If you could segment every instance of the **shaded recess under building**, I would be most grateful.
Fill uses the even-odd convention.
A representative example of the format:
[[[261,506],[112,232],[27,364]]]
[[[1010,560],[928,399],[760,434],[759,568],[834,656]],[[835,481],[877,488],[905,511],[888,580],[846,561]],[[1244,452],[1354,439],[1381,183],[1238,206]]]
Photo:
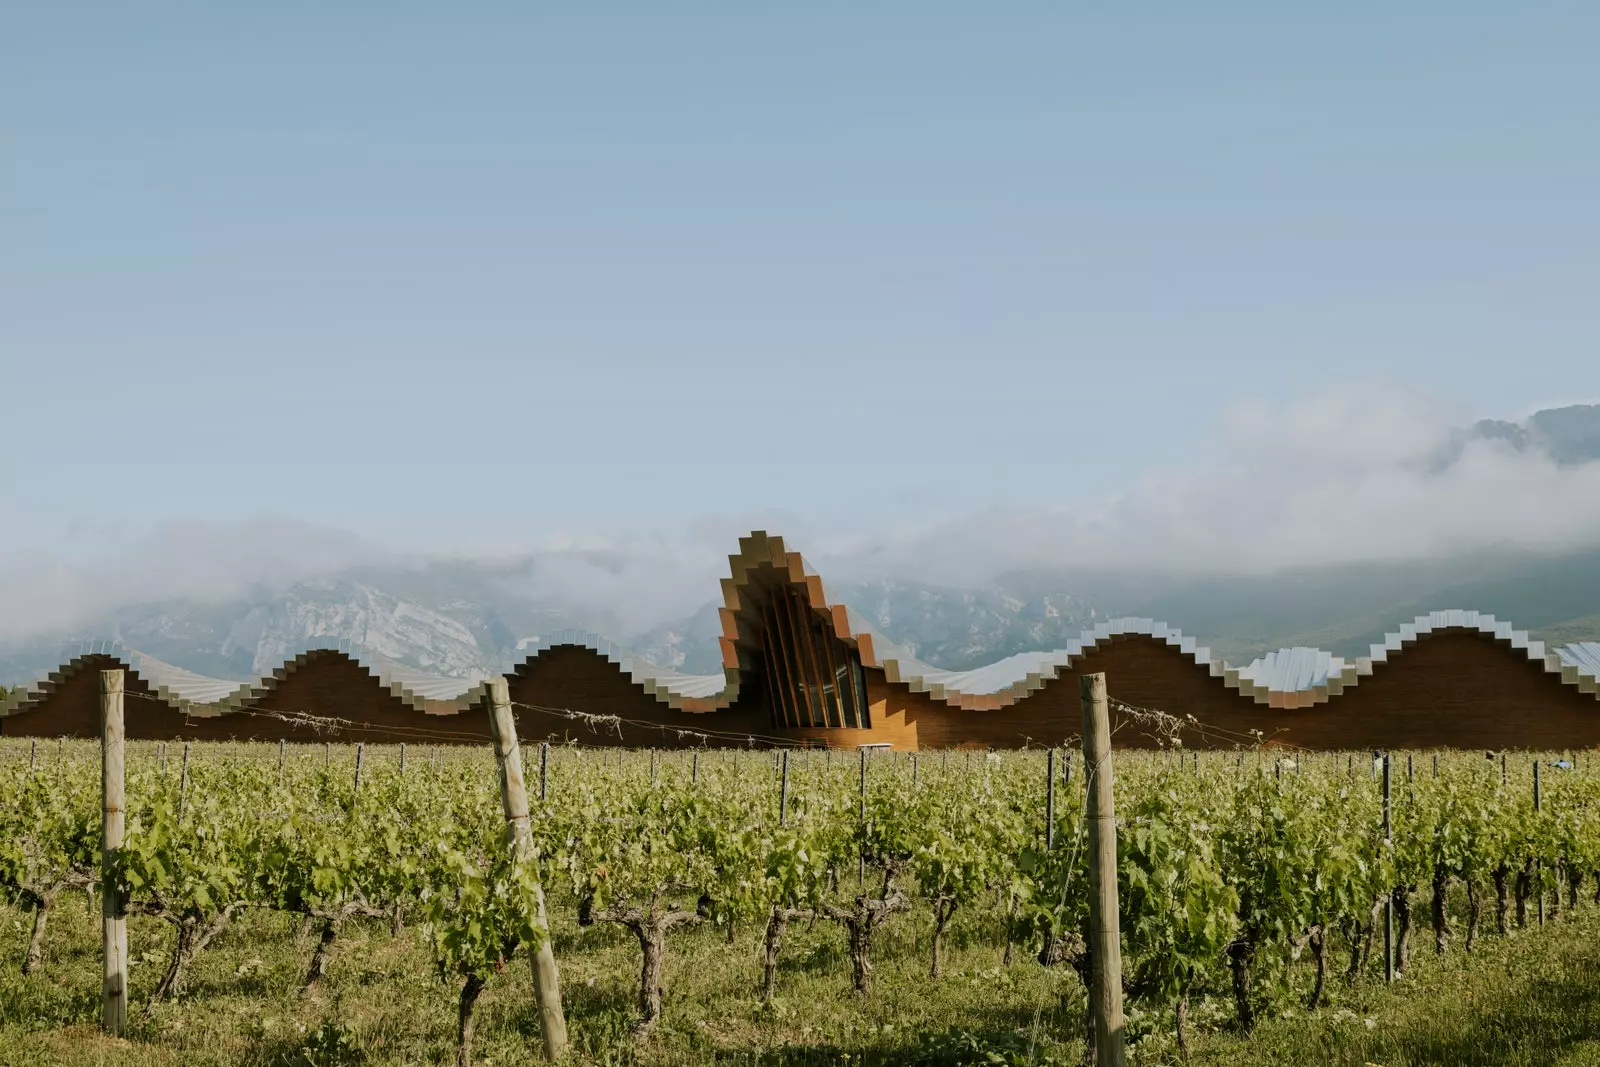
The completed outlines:
[[[1281,649],[1240,667],[1223,662],[1176,629],[1150,619],[1109,620],[1057,651],[1020,654],[972,671],[944,671],[919,662],[879,634],[848,606],[830,601],[819,577],[780,538],[757,532],[742,540],[723,585],[721,674],[683,675],[650,663],[590,633],[548,634],[506,671],[520,735],[525,740],[650,747],[889,744],[896,749],[1039,746],[1063,743],[1079,733],[1078,675],[1106,673],[1119,746],[1152,746],[1164,738],[1147,711],[1176,717],[1186,747],[1229,748],[1263,741],[1312,748],[1420,747],[1575,748],[1600,745],[1600,644],[1582,643],[1549,650],[1506,622],[1469,610],[1438,611],[1400,626],[1368,656],[1349,660],[1312,648]],[[308,648],[268,676],[247,684],[202,677],[109,642],[87,647],[41,681],[17,690],[0,709],[0,734],[28,736],[98,736],[98,671],[125,668],[128,736],[149,739],[363,740],[422,743],[483,743],[487,737],[482,678],[442,678],[332,642]]]

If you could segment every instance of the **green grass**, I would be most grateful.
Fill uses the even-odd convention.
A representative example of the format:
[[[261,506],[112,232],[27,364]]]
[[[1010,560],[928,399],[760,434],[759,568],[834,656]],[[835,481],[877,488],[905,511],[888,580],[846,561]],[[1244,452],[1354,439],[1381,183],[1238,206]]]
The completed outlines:
[[[1077,1064],[1081,1055],[1082,991],[1071,971],[1041,969],[1020,947],[1012,967],[1001,966],[1002,940],[988,923],[956,924],[942,980],[927,978],[928,920],[919,913],[894,919],[875,948],[877,988],[865,1001],[850,992],[844,937],[835,926],[795,924],[786,947],[778,1008],[764,1012],[759,1003],[758,929],[741,930],[731,946],[720,928],[693,929],[669,938],[666,1011],[660,1027],[642,1044],[631,1035],[638,956],[632,937],[619,929],[557,926],[557,950],[578,1063],[652,1066],[712,1063],[795,1067],[814,1064]],[[197,962],[185,1000],[144,1013],[143,998],[158,976],[169,936],[154,919],[130,919],[134,1011],[128,1041],[113,1041],[98,1034],[98,917],[82,894],[72,894],[53,921],[45,964],[34,976],[19,975],[28,917],[0,906],[0,1064],[187,1064],[300,1065],[436,1063],[454,1055],[454,990],[436,978],[414,930],[395,938],[379,925],[353,928],[337,949],[326,986],[303,998],[298,989],[313,946],[290,916],[250,912]],[[1471,957],[1457,947],[1436,960],[1426,930],[1418,940],[1412,974],[1391,988],[1371,979],[1330,982],[1331,1004],[1317,1012],[1290,1011],[1266,1021],[1249,1038],[1231,1032],[1228,1003],[1195,1003],[1194,1064],[1493,1065],[1497,1067],[1600,1065],[1600,909],[1590,904],[1571,917],[1482,942]],[[539,1046],[527,961],[521,959],[491,984],[479,1008],[478,1063],[529,1062]],[[1134,1064],[1181,1063],[1166,1018],[1134,1013],[1130,1019]],[[1309,977],[1298,968],[1290,980],[1302,991]]]

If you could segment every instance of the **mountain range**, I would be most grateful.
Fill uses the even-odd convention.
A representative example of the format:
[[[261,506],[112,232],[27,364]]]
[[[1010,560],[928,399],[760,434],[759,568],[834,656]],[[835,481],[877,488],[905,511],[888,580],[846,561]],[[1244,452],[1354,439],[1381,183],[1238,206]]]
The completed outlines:
[[[1123,615],[1163,619],[1208,644],[1216,655],[1241,663],[1271,649],[1298,643],[1353,657],[1399,624],[1430,610],[1458,607],[1491,612],[1549,641],[1600,639],[1600,547],[1549,554],[1506,547],[1426,561],[1368,562],[1299,568],[1258,575],[1197,575],[1151,569],[1038,568],[1005,572],[980,585],[959,587],[891,577],[828,584],[831,597],[843,600],[908,652],[934,666],[964,670],[1020,652],[1061,647],[1098,621]],[[113,639],[180,667],[215,677],[246,680],[270,671],[313,639],[333,637],[431,674],[468,677],[504,670],[543,637],[567,628],[599,632],[665,667],[700,675],[721,669],[715,600],[679,620],[642,630],[629,628],[614,611],[552,588],[536,559],[497,562],[450,560],[412,567],[360,567],[211,602],[168,600],[131,604],[74,627],[0,645],[0,686],[32,680],[60,664],[63,650],[89,639]],[[1484,420],[1455,436],[1438,462],[1446,465],[1472,439],[1494,440],[1520,451],[1539,450],[1564,465],[1600,462],[1600,405],[1546,410],[1521,423]]]

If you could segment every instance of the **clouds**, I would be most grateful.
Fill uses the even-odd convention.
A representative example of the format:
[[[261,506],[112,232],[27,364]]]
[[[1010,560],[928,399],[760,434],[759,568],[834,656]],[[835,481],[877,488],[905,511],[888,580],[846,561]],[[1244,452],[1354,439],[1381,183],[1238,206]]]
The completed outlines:
[[[565,607],[622,637],[683,617],[714,598],[739,536],[756,527],[782,534],[829,578],[844,581],[895,573],[935,583],[974,584],[1013,568],[1127,568],[1217,573],[1268,572],[1279,568],[1358,561],[1424,559],[1492,547],[1556,550],[1600,544],[1600,461],[1559,465],[1545,452],[1501,438],[1461,435],[1470,417],[1446,409],[1425,392],[1370,388],[1334,389],[1290,406],[1247,401],[1223,413],[1209,447],[1185,450],[1174,444],[1175,460],[1111,495],[1076,504],[1072,472],[1094,462],[1095,443],[1079,444],[1059,463],[1060,478],[1013,505],[897,529],[892,508],[862,509],[851,527],[817,523],[801,511],[712,515],[675,534],[639,529],[602,530],[538,544],[498,545],[492,572],[508,594]],[[404,568],[427,562],[340,531],[286,519],[233,523],[173,521],[105,552],[37,552],[0,559],[0,639],[91,624],[120,607],[153,600],[218,600],[264,592],[359,565]]]
[[[244,595],[254,590],[276,590],[302,579],[332,573],[359,564],[400,560],[380,546],[342,531],[281,518],[263,518],[245,522],[223,523],[175,519],[123,540],[108,533],[96,539],[92,531],[74,530],[69,550],[33,550],[0,557],[0,639],[14,639],[93,623],[110,612],[132,604],[164,600],[214,602]]]
[[[1198,572],[1264,572],[1286,567],[1377,560],[1420,559],[1491,547],[1557,550],[1600,543],[1600,461],[1561,467],[1543,451],[1518,449],[1505,440],[1461,436],[1461,420],[1423,392],[1338,389],[1287,407],[1247,401],[1223,414],[1214,463],[1179,463],[1148,473],[1119,493],[1077,507],[1058,502],[1071,495],[1069,465],[1064,483],[1041,490],[1039,503],[967,516],[927,528],[890,535],[837,557],[840,568],[887,567],[933,579],[967,582],[1013,567],[1125,567]],[[1080,451],[1076,463],[1093,462],[1092,449]]]

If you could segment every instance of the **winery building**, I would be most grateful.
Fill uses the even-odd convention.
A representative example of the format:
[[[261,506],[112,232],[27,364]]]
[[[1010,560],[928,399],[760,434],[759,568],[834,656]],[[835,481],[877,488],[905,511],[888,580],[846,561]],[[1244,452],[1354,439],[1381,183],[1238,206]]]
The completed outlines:
[[[1188,748],[1232,748],[1261,742],[1319,749],[1454,747],[1565,749],[1600,745],[1600,644],[1581,643],[1550,650],[1507,622],[1471,610],[1441,610],[1402,624],[1367,656],[1347,660],[1316,649],[1282,649],[1243,665],[1228,664],[1176,629],[1150,619],[1108,620],[1057,651],[1021,654],[975,670],[949,672],[921,663],[889,642],[846,605],[830,601],[820,578],[778,537],[756,532],[742,539],[722,585],[720,674],[686,675],[656,666],[589,633],[548,634],[505,670],[520,736],[526,741],[658,747],[886,744],[900,750],[952,747],[1015,748],[1060,744],[1080,733],[1078,675],[1103,671],[1112,698],[1116,745],[1146,747],[1179,739]],[[124,668],[129,738],[485,743],[484,679],[435,677],[341,644],[314,644],[265,677],[244,683],[195,675],[113,643],[87,646],[44,679],[15,691],[0,709],[0,735],[98,737],[100,670]]]

